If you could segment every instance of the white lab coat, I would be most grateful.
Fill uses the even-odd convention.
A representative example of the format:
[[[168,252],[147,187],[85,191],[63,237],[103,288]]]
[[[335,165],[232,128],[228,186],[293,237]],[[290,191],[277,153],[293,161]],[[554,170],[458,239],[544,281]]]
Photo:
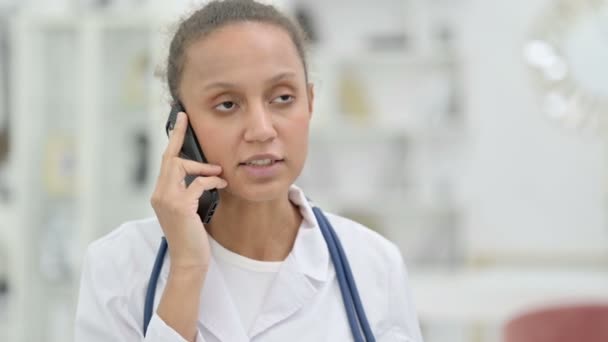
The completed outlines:
[[[250,331],[245,331],[221,274],[212,258],[202,291],[197,341],[213,342],[220,341],[236,342],[255,341],[275,342],[294,341],[347,341],[352,339],[339,287],[326,245],[310,206],[301,190],[292,185],[289,195],[290,200],[299,206],[304,218],[292,250],[279,271],[261,310]],[[75,341],[80,342],[123,341],[185,341],[156,314],[152,317],[145,340],[142,332],[145,292],[162,234],[161,228],[156,218],[126,223],[108,235],[92,243],[88,248],[84,262],[75,325]],[[399,251],[393,244],[368,228],[342,217],[326,213],[345,249],[371,327],[378,341],[422,342],[419,325],[410,293],[406,269]],[[160,300],[168,275],[170,261],[167,253],[156,291],[155,308]]]

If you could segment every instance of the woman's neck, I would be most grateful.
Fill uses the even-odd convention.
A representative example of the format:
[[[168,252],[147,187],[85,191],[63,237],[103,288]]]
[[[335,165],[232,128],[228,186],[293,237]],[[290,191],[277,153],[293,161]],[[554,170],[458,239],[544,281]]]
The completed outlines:
[[[210,223],[206,225],[207,232],[220,244],[229,250],[238,254],[252,259],[264,261],[282,261],[287,257],[291,250],[302,219],[299,209],[289,201],[287,193],[284,198],[279,198],[275,200],[262,202],[251,202],[228,195],[223,195],[219,205]]]

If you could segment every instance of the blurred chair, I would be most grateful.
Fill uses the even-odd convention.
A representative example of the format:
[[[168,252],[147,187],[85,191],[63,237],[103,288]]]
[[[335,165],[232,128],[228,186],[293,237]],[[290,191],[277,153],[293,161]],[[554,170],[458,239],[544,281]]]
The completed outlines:
[[[503,342],[608,342],[608,304],[580,304],[543,308],[521,314],[508,321],[503,331]]]

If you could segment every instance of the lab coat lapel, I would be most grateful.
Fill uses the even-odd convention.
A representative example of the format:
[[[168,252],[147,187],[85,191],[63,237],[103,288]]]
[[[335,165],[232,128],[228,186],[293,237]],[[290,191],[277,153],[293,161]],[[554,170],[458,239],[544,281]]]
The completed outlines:
[[[212,258],[205,280],[201,296],[199,322],[204,327],[221,341],[248,342],[249,340],[240,320],[240,316],[228,291],[221,273],[217,265]]]
[[[286,260],[269,290],[266,296],[262,309],[253,326],[250,332],[251,339],[269,328],[287,319],[294,314],[306,303],[310,301],[317,291],[317,288],[298,268],[293,257],[289,256]]]
[[[317,292],[328,278],[330,262],[328,250],[319,227],[314,217],[312,210],[303,196],[299,201],[295,198],[297,194],[293,194],[292,201],[298,203],[304,218],[298,233],[292,250],[280,269],[266,296],[262,309],[249,333],[252,339],[273,326],[282,322],[300,310],[305,304],[310,303]]]

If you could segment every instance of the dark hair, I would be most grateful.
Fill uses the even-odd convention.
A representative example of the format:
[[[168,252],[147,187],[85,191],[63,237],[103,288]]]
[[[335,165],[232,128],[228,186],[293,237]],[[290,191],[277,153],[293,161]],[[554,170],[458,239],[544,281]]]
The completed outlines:
[[[250,0],[226,0],[222,1],[214,0],[196,11],[180,23],[170,43],[169,54],[167,64],[167,81],[172,100],[177,101],[179,97],[178,89],[183,69],[186,49],[195,41],[228,24],[246,22],[258,22],[272,24],[283,29],[288,33],[296,48],[304,67],[304,71],[307,79],[307,67],[305,51],[306,37],[299,24],[291,19],[271,5],[266,5]]]

